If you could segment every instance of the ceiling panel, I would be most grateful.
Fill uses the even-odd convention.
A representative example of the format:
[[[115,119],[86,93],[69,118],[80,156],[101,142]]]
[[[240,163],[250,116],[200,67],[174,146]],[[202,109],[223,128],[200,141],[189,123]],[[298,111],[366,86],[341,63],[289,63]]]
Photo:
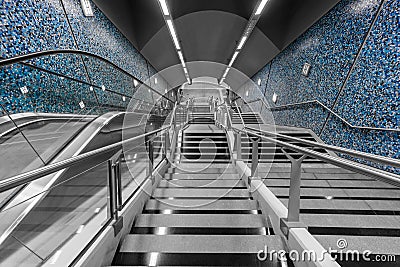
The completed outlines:
[[[209,61],[228,64],[248,20],[259,0],[167,0],[182,45],[183,51],[187,61]],[[233,66],[250,77],[264,66],[277,54],[335,5],[340,0],[270,0],[265,7],[257,26]],[[157,0],[93,0],[131,42],[158,71],[179,63],[175,49],[167,29]],[[220,79],[220,73],[216,72],[214,76]],[[194,77],[198,75],[192,71],[190,75]]]

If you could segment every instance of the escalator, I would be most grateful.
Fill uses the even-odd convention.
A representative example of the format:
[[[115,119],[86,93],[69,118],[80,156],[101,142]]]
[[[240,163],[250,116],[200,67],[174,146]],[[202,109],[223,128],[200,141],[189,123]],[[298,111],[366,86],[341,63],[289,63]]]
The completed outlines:
[[[4,203],[1,213],[0,227],[2,235],[0,237],[0,266],[21,265],[26,262],[31,262],[33,266],[40,265],[55,253],[66,242],[79,232],[80,227],[88,225],[94,217],[106,212],[107,202],[107,160],[121,148],[109,153],[103,154],[79,165],[79,167],[66,169],[44,177],[27,184]],[[158,118],[152,117],[148,120],[146,114],[134,113],[113,112],[97,117],[82,121],[71,121],[64,126],[65,131],[57,131],[63,122],[50,120],[45,122],[30,123],[24,129],[25,137],[30,140],[33,146],[40,147],[39,154],[50,163],[56,162],[121,141],[123,136],[128,138],[140,135],[152,127],[157,127],[166,118]],[[124,172],[128,172],[127,165],[147,157],[146,148],[144,142],[136,147],[126,159],[121,159],[126,163],[122,168]],[[8,138],[4,138],[4,143],[8,145],[8,149],[12,150],[13,144],[19,141],[9,133]],[[126,179],[121,187],[135,187],[135,181]],[[138,123],[124,128],[124,120]],[[139,173],[143,172],[147,165],[145,164],[135,170]],[[96,225],[98,231],[102,226],[103,221]],[[59,148],[55,154],[54,147]]]
[[[89,116],[49,114],[28,113],[26,114],[19,114],[1,118],[0,123],[0,180],[40,167],[49,163],[92,121],[97,117],[95,116]],[[0,195],[0,209],[10,200],[10,196],[14,195],[15,191],[19,191],[21,187],[11,192],[5,192]]]

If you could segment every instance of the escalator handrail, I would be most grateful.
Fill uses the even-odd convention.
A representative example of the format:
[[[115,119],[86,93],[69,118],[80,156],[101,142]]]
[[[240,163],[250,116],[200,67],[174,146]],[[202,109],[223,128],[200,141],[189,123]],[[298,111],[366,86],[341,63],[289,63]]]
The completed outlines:
[[[50,50],[35,52],[23,55],[21,55],[5,59],[0,59],[0,67],[2,67],[18,63],[24,62],[24,61],[41,57],[50,55],[63,54],[76,54],[86,56],[93,57],[102,61],[110,65],[133,79],[137,80],[141,84],[162,97],[173,103],[176,102],[169,98],[159,92],[153,88],[123,69],[112,62],[100,56],[86,51],[70,49],[62,49],[58,50]]]
[[[80,155],[69,158],[37,169],[20,174],[1,181],[0,182],[0,193],[14,188],[21,185],[28,183],[41,178],[45,176],[56,172],[76,165],[96,156],[108,153],[120,148],[122,146],[131,142],[139,140],[148,136],[154,135],[168,130],[172,126],[167,126],[135,137],[129,139],[118,142],[84,153]]]
[[[380,170],[376,168],[367,166],[353,161],[329,155],[306,148],[302,147],[272,138],[273,137],[268,137],[259,133],[243,129],[232,127],[233,130],[252,136],[260,138],[278,145],[303,154],[322,161],[362,174],[392,185],[400,188],[400,175],[393,174],[385,171]],[[394,165],[398,164],[399,160],[388,158],[387,161],[392,161]],[[338,150],[342,150],[345,154],[346,149],[337,147]],[[364,157],[363,153],[359,153],[359,157]]]
[[[259,132],[266,135],[274,137],[279,137],[283,138],[287,140],[294,141],[300,143],[304,145],[309,145],[315,148],[321,148],[332,151],[346,154],[362,158],[371,161],[382,164],[386,164],[391,166],[400,168],[400,160],[388,157],[378,155],[341,147],[320,143],[306,140],[282,134],[267,131],[253,128],[245,126],[245,128],[252,131]]]

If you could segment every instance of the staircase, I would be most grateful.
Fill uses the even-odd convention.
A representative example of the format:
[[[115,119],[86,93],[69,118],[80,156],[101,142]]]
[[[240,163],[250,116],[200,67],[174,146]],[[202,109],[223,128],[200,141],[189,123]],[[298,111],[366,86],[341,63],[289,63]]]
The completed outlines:
[[[233,112],[231,117],[232,121],[232,124],[243,124],[242,121],[243,118],[244,125],[245,123],[246,125],[251,124],[263,124],[263,121],[259,113],[248,112],[242,113]]]
[[[224,132],[213,125],[189,125],[180,137],[181,146],[177,148],[178,157],[158,185],[150,199],[146,204],[141,215],[137,217],[130,232],[124,239],[113,261],[113,266],[283,266],[276,258],[259,261],[256,254],[266,246],[270,249],[280,250],[284,248],[280,237],[274,234],[266,215],[261,212],[257,202],[253,198],[231,162]]]
[[[281,147],[265,140],[261,140],[259,143],[259,163],[290,163],[290,161],[284,153]],[[250,163],[252,159],[252,143],[251,138],[243,134],[241,138],[242,146],[242,161]],[[308,130],[305,129],[301,130],[291,131],[287,130],[283,131],[279,131],[279,133],[293,137],[299,138],[310,141],[318,142],[314,136]],[[301,144],[301,143],[286,140],[281,138],[276,138],[281,141],[285,141],[295,145],[312,149],[314,149],[310,146]],[[303,162],[306,163],[322,163],[322,161],[315,159],[306,157]],[[287,149],[285,151],[291,156],[295,158],[301,157],[301,154]],[[325,153],[329,153],[324,149],[315,148],[314,151]]]
[[[226,164],[230,163],[230,157],[227,138],[223,131],[217,131],[215,126],[211,125],[193,125],[184,130],[182,135],[178,139],[177,155],[181,163],[209,163],[211,160],[215,163],[222,163]]]
[[[189,124],[213,124],[214,122],[214,114],[209,112],[191,112],[189,115]]]

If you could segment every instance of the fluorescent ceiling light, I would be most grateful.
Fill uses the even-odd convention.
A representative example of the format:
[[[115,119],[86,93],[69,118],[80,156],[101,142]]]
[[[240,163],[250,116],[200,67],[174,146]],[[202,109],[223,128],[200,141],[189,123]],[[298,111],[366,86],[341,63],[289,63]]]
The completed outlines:
[[[186,68],[186,65],[184,60],[183,55],[181,51],[178,51],[178,54],[181,62],[184,68]]]
[[[229,66],[230,68],[233,64],[235,60],[239,53],[240,52],[236,51],[233,56],[229,64]]]
[[[257,9],[255,13],[255,15],[260,15],[262,12],[265,6],[268,1],[269,0],[262,0],[260,3],[260,4]]]
[[[134,82],[134,87],[137,87],[138,83],[138,82],[135,78],[133,82]]]
[[[172,20],[168,19],[169,20],[166,20],[171,34],[176,48],[178,50],[182,49],[180,47],[180,46],[177,36],[176,32],[173,25]]]
[[[242,49],[243,46],[247,39],[247,36],[243,36],[243,37],[240,42],[238,46],[239,51],[241,49]]]
[[[227,68],[224,73],[223,78],[226,78],[227,75],[230,69],[231,68]]]
[[[170,15],[168,7],[166,3],[166,0],[159,0],[159,2],[161,6],[163,13],[165,16],[169,16]]]

